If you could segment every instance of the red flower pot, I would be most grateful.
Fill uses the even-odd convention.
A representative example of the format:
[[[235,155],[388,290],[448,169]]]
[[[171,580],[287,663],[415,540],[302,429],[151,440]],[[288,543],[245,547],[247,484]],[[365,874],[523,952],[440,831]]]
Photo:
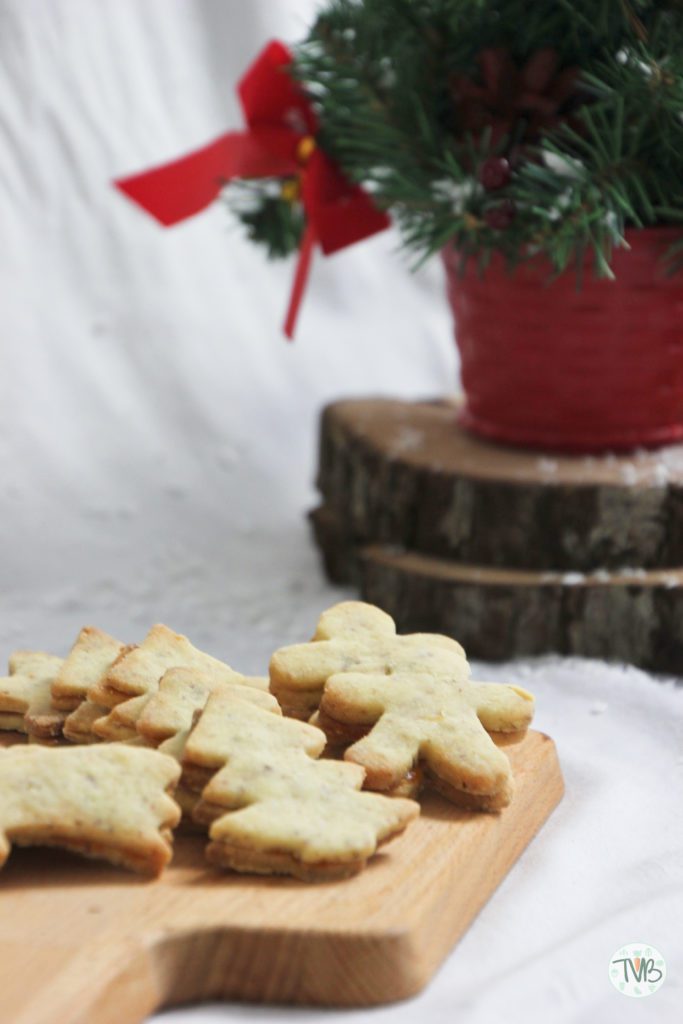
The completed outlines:
[[[463,276],[458,276],[458,253],[450,247],[444,250],[449,299],[453,310],[466,400],[461,418],[464,426],[481,436],[517,446],[583,452],[613,450],[660,445],[683,438],[683,273],[668,274],[661,258],[680,230],[668,227],[627,231],[628,249],[615,250],[612,265],[617,280],[596,279],[588,262],[580,286],[573,268],[553,279],[550,265],[542,259],[525,263],[508,273],[503,258],[497,254],[481,277],[473,260]]]

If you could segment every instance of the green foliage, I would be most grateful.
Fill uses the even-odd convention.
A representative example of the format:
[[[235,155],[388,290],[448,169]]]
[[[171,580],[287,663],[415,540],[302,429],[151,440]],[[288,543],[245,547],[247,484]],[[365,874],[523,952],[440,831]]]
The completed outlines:
[[[281,196],[279,183],[266,179],[259,181],[240,180],[232,183],[226,195],[228,205],[232,213],[243,226],[249,239],[264,246],[270,259],[285,258],[299,247],[304,228],[304,213],[299,201],[291,202]]]
[[[319,141],[352,179],[364,184],[401,226],[406,243],[425,259],[452,239],[465,254],[485,263],[496,249],[512,261],[543,251],[560,270],[592,248],[599,273],[608,274],[611,249],[623,243],[625,228],[683,222],[683,0],[373,0],[329,0],[307,38],[296,50],[295,71],[315,103],[321,126]],[[502,87],[495,102],[464,100],[463,95],[483,89],[482,52],[496,49],[521,72],[542,51],[553,50],[555,84],[565,72],[572,78],[572,89],[544,121],[534,121],[533,106],[525,108],[524,83],[518,83],[518,105],[510,112],[515,89]],[[512,172],[504,186],[489,190],[480,183],[482,167],[490,158],[508,161]],[[542,105],[559,91],[547,81],[538,88]],[[483,109],[490,123],[472,125]]]

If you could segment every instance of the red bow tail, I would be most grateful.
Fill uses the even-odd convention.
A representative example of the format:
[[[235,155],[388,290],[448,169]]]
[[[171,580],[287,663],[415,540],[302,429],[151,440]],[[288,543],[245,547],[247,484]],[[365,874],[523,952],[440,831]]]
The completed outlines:
[[[317,241],[327,255],[388,227],[389,217],[375,208],[369,195],[348,180],[328,157],[315,148],[305,165],[299,157],[302,139],[311,139],[318,127],[315,113],[300,86],[288,73],[293,57],[280,42],[270,42],[244,75],[238,89],[247,124],[247,131],[226,133],[193,153],[151,170],[115,181],[116,187],[166,227],[202,211],[214,201],[228,182],[236,178],[282,177],[300,175],[302,200],[307,219],[285,324],[285,333],[291,338],[309,273],[314,245]]]

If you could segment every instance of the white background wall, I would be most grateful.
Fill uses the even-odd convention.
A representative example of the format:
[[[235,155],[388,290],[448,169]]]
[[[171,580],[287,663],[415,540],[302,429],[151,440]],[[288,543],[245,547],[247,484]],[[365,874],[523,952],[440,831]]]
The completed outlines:
[[[292,42],[302,36],[316,3],[298,0],[3,0],[0,4],[0,271],[1,275],[0,516],[12,528],[0,571],[13,588],[65,579],[75,568],[92,578],[120,565],[115,540],[140,526],[138,560],[147,561],[170,530],[185,551],[242,527],[286,521],[299,526],[300,511],[311,501],[317,410],[330,398],[354,393],[435,394],[455,387],[455,356],[439,264],[413,277],[392,232],[315,265],[295,345],[287,345],[280,333],[294,262],[269,264],[219,205],[188,223],[164,231],[110,187],[110,179],[175,157],[242,123],[233,86],[262,44],[274,36]]]

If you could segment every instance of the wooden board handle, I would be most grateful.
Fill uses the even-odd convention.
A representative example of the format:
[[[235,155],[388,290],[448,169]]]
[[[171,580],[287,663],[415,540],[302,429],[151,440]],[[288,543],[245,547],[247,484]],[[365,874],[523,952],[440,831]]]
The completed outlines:
[[[103,940],[91,947],[42,947],[38,944],[27,954],[25,947],[13,950],[10,944],[3,943],[0,952],[3,961],[25,966],[2,981],[3,1003],[11,1008],[11,1024],[123,1024],[138,1024],[165,1002],[155,956],[141,947],[121,948],[120,940]]]

